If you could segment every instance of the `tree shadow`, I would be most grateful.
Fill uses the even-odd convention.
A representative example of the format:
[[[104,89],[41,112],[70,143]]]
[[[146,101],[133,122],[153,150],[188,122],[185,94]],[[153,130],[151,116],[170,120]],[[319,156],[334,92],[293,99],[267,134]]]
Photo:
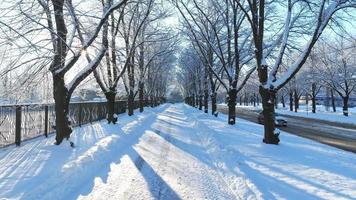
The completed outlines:
[[[181,199],[177,193],[163,180],[161,176],[156,173],[156,172],[151,166],[134,148],[130,147],[130,151],[128,154],[131,159],[134,163],[136,167],[144,178],[152,195],[155,199],[164,199],[175,200],[179,200]]]

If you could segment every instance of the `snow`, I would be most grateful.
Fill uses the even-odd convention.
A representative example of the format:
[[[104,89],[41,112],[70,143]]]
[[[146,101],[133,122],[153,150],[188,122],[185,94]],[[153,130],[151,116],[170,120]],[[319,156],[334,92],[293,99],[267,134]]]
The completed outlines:
[[[333,122],[356,125],[356,107],[352,108],[349,108],[349,116],[345,116],[344,117],[343,112],[341,107],[336,107],[336,112],[332,112],[330,107],[330,111],[327,111],[325,107],[321,105],[317,105],[316,109],[316,113],[312,113],[312,109],[310,105],[309,105],[307,109],[306,105],[300,105],[297,113],[289,110],[289,103],[284,109],[280,103],[277,108],[275,112],[285,115],[301,117],[306,118],[315,119]],[[242,109],[259,111],[263,109],[261,103],[260,106],[255,107],[251,105],[246,106],[244,105],[237,105],[237,108],[242,108]],[[226,104],[219,104],[222,105],[226,106]]]
[[[323,120],[327,121],[336,122],[347,124],[351,124],[356,125],[356,107],[354,108],[349,108],[349,116],[345,116],[344,117],[343,112],[341,107],[337,107],[337,112],[332,112],[330,107],[330,111],[326,111],[324,106],[317,106],[316,113],[311,113],[312,109],[309,105],[308,110],[305,105],[301,105],[300,108],[297,113],[289,110],[289,107],[284,109],[280,106],[277,110],[278,113],[293,116],[297,116],[301,117],[308,118]]]
[[[0,151],[0,198],[19,199],[163,199],[333,199],[353,199],[356,195],[356,158],[354,154],[282,132],[280,146],[262,144],[263,129],[261,125],[238,119],[236,126],[227,125],[227,116],[222,114],[217,118],[183,104],[166,104],[156,108],[147,108],[143,113],[129,117],[124,114],[119,116],[118,125],[108,125],[103,121],[75,129],[72,138],[77,147],[71,149],[67,143],[60,146],[53,145],[54,136],[48,139],[39,138],[25,143],[20,148],[9,147]]]

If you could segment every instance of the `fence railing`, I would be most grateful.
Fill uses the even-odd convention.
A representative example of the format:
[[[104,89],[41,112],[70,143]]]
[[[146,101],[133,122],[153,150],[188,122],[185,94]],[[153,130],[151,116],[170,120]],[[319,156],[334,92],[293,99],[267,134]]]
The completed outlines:
[[[47,136],[49,134],[54,132],[55,120],[55,113],[54,104],[29,104],[25,105],[10,105],[0,106],[0,148],[13,144],[19,145],[22,141],[41,136]],[[79,102],[77,103],[70,103],[69,108],[69,118],[73,127],[78,126],[100,120],[105,119],[107,114],[107,106],[106,102]],[[126,113],[127,101],[115,101],[115,113],[117,114]],[[135,109],[139,107],[139,102],[135,100],[134,107]],[[144,105],[147,106],[149,102],[144,100]]]

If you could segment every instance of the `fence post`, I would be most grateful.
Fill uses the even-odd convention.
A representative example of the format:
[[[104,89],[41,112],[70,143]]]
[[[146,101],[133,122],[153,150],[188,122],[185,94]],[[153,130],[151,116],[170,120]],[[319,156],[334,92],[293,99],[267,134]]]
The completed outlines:
[[[79,123],[79,127],[83,126],[82,125],[82,107],[80,102],[79,104],[79,110],[78,108],[79,112],[78,118],[80,119],[78,119]]]
[[[45,132],[44,130],[45,137],[48,137],[48,127],[49,123],[48,110],[48,105],[45,105]]]
[[[20,106],[16,106],[16,119],[15,126],[16,124],[15,131],[15,142],[16,146],[20,146],[21,142],[21,115],[22,107]]]

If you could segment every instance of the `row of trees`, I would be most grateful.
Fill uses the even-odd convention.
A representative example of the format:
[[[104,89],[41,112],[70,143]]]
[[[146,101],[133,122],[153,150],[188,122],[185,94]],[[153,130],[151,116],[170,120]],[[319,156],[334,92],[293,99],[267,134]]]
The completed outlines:
[[[43,82],[43,74],[51,74],[56,117],[56,144],[60,144],[65,138],[69,138],[72,131],[68,117],[70,99],[73,93],[81,84],[88,84],[93,76],[108,101],[108,121],[113,123],[117,120],[114,114],[114,101],[119,90],[126,90],[128,102],[128,114],[133,115],[133,103],[135,98],[140,100],[140,111],[143,112],[143,99],[149,99],[155,103],[165,95],[167,87],[170,69],[175,60],[174,53],[177,41],[171,29],[164,26],[162,21],[170,15],[169,11],[162,6],[162,1],[150,0],[133,1],[129,0],[105,0],[95,1],[73,0],[23,0],[19,2],[7,1],[1,2],[0,31],[0,45],[2,49],[6,49],[1,60],[1,77],[5,76],[12,72],[20,75],[18,80],[25,86],[34,81]]]
[[[325,102],[319,102],[327,105],[330,100],[334,112],[336,112],[336,99],[338,95],[341,100],[342,98],[343,114],[348,117],[349,97],[356,92],[356,56],[355,58],[356,40],[352,37],[343,36],[336,39],[324,38],[314,47],[309,57],[301,70],[288,84],[278,91],[276,98],[276,107],[278,101],[284,108],[288,103],[290,111],[298,111],[300,98],[304,97],[306,102],[311,102],[311,112],[314,113],[316,112],[317,97],[323,97]],[[240,102],[257,101],[258,97],[254,91],[258,91],[258,84],[255,79],[251,78],[247,83],[240,95]]]
[[[264,119],[264,142],[268,144],[279,144],[279,138],[275,131],[274,116],[276,99],[276,95],[295,78],[310,57],[313,48],[323,32],[329,25],[333,28],[339,27],[341,21],[356,5],[354,1],[341,0],[325,1],[327,0],[309,1],[296,0],[280,1],[249,0],[245,1],[231,0],[189,0],[172,0],[182,17],[183,33],[186,37],[188,46],[179,59],[182,67],[185,93],[190,103],[198,98],[198,102],[202,101],[207,113],[207,100],[210,94],[214,110],[216,90],[221,87],[226,90],[226,99],[228,103],[229,113],[228,124],[235,124],[235,112],[236,98],[251,77],[258,83],[258,89],[262,102]],[[334,83],[328,83],[329,87],[334,87]],[[317,69],[316,73],[321,75],[321,70]],[[334,54],[340,55],[338,51]],[[256,76],[252,75],[256,71]]]

